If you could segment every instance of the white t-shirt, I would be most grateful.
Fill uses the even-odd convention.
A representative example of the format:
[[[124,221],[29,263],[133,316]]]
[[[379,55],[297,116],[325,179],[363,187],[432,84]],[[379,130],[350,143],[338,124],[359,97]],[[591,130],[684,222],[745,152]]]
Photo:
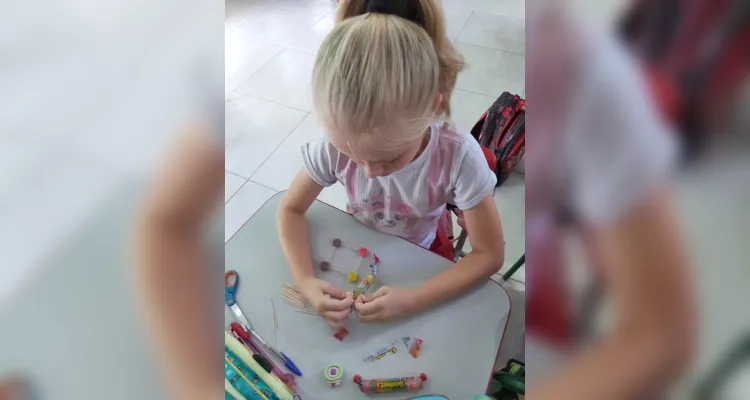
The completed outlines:
[[[530,20],[526,30],[531,38],[527,52],[528,84],[528,127],[526,161],[526,190],[527,306],[536,295],[534,282],[547,272],[564,268],[564,253],[558,245],[561,235],[555,224],[557,212],[564,211],[571,212],[575,223],[590,227],[605,224],[624,216],[657,187],[669,182],[676,165],[679,150],[676,138],[660,116],[651,98],[639,65],[626,48],[607,31],[597,29],[569,16],[553,21]],[[526,342],[527,379],[530,384],[554,371],[564,358],[565,352],[540,338],[529,335]]]
[[[302,152],[305,168],[315,182],[324,187],[340,182],[347,190],[347,211],[368,226],[384,233],[399,236],[428,249],[435,237],[439,219],[448,203],[456,205],[459,209],[466,210],[473,208],[483,199],[493,192],[496,180],[478,143],[469,133],[457,133],[452,126],[443,126],[436,124],[431,129],[429,144],[417,158],[402,169],[383,177],[368,178],[364,169],[339,151],[325,138],[320,138],[303,146]]]

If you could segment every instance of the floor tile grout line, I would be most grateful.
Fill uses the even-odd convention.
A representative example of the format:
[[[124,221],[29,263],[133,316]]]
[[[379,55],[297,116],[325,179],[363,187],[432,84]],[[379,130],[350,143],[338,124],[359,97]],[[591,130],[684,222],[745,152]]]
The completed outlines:
[[[258,182],[251,179],[248,179],[248,181],[257,185],[273,191],[277,193],[279,193],[282,191],[268,186],[264,184]]]
[[[307,112],[298,125],[295,126],[292,130],[280,143],[263,162],[259,166],[248,179],[262,186],[266,187],[270,189],[277,190],[252,180],[252,178],[261,168],[273,155],[292,135],[301,125],[307,117],[314,115],[310,112]]]
[[[240,177],[241,178],[246,179],[248,179],[232,171],[225,169],[225,171],[233,175]]]
[[[472,12],[475,13],[493,16],[497,16],[505,18],[513,19],[518,20],[524,22],[524,26],[525,24],[526,18],[524,17],[520,17],[513,15],[505,14],[501,14],[493,12],[486,11],[480,10],[472,9]]]
[[[310,114],[309,112],[304,115],[296,125],[290,131],[284,138],[269,154],[249,176],[248,180],[251,180],[252,178],[262,167],[273,155],[281,146],[301,125]]]
[[[478,10],[473,8],[465,7],[450,5],[444,5],[444,12],[447,14],[450,9],[457,10],[469,10],[475,12],[497,16],[513,18],[522,20],[526,20],[525,16],[523,17],[519,17],[515,15],[505,14],[500,13],[491,11],[482,10]]]
[[[286,46],[277,46],[286,50],[297,53],[307,55],[311,55],[311,53],[295,49],[290,48]],[[315,56],[314,54],[313,56]],[[321,18],[322,20],[322,17]]]
[[[486,97],[493,98],[493,103],[494,101],[494,100],[493,96],[492,96],[482,93],[466,89],[464,89],[456,87],[454,90],[454,91],[459,90],[457,91],[462,91],[473,94],[480,95],[484,97]],[[489,108],[491,105],[491,104],[487,107]]]
[[[282,46],[274,46],[282,49],[271,58],[270,58],[264,63],[260,66],[251,74],[244,80],[237,85],[234,90],[240,93],[244,94],[249,95],[239,89],[246,83],[246,82],[252,78],[257,74],[267,65],[276,58],[286,49]],[[254,97],[258,98],[255,95]]]
[[[493,97],[493,96],[471,90],[470,90],[457,87],[453,90],[459,90],[473,94],[480,95],[486,97],[494,98]],[[489,103],[488,108],[491,107],[492,104],[490,104]]]
[[[275,0],[272,4],[271,2],[271,6],[274,6],[281,2],[281,0]],[[331,13],[328,13],[319,17],[322,17],[314,23],[317,23],[324,17],[328,16]],[[284,8],[282,5],[281,9],[287,10],[289,11],[293,11],[293,10],[289,8]],[[335,13],[335,8],[334,11]]]
[[[239,188],[234,192],[230,198],[226,200],[225,204],[225,208],[226,206],[241,190],[249,181],[249,179],[243,178],[245,180]],[[233,174],[237,176],[239,175]]]
[[[316,56],[317,52],[313,53],[309,53],[309,52],[289,47],[289,45],[279,45],[264,43],[270,46],[279,47],[283,50],[287,50],[298,53],[308,55]],[[307,28],[308,30],[330,15],[332,13],[327,13],[329,14],[322,15],[311,25]],[[272,7],[281,0],[278,0],[271,5],[267,9]],[[291,10],[285,8],[281,8],[284,10],[291,11]],[[300,32],[301,33],[305,33],[308,31]],[[241,84],[247,81],[243,81],[240,85],[241,87]],[[265,63],[261,68],[266,65]],[[245,0],[239,0],[242,1],[247,1]],[[272,59],[276,57],[275,55]]]
[[[299,53],[313,56],[317,56],[317,51],[316,53],[312,53],[305,51],[288,47],[284,46],[282,46],[283,49]]]
[[[461,35],[465,29],[475,12],[474,10],[471,10],[471,12],[469,15],[469,16],[462,26],[455,38],[456,43],[459,43],[459,39]]]
[[[226,36],[230,35],[237,31],[253,19],[264,12],[271,8],[272,5],[279,1],[277,0],[272,3],[268,5],[263,6],[258,10],[259,12],[250,17],[245,20],[240,24],[231,31],[227,33],[225,29],[225,42],[226,40]],[[249,0],[238,0],[244,3],[251,4],[257,4]],[[225,11],[225,27],[226,25],[226,9]]]
[[[252,218],[262,207],[263,205],[261,205],[261,207],[260,207],[253,212],[231,236],[227,239],[225,237],[225,245],[239,233],[244,227]],[[264,201],[264,202],[264,206],[266,201],[280,192],[275,190],[271,190],[275,192],[273,195],[269,196],[269,198]],[[268,189],[271,189],[267,187],[262,185],[261,185],[255,182],[253,182],[253,183]],[[250,182],[250,180],[247,181]]]
[[[499,49],[487,46],[470,43],[462,41],[456,39],[456,44],[461,44],[476,47],[482,49],[492,50],[494,51],[506,53],[514,55],[517,55],[524,56],[525,59],[525,51],[524,53],[508,50]]]
[[[248,94],[240,91],[237,89],[234,90],[236,91],[244,96],[248,96],[253,98],[257,100],[261,100],[269,102],[278,105],[297,111],[305,113],[313,113],[309,110],[305,110],[287,105],[279,102],[277,101],[271,100],[257,96],[252,94]]]
[[[249,179],[250,178],[246,178],[240,175],[239,174],[229,170],[225,169],[225,173],[226,172],[230,174],[245,180]]]
[[[225,30],[225,40],[226,42],[226,37],[233,34],[253,19],[259,15],[269,10],[275,6],[281,0],[278,0],[260,9],[258,14],[253,17],[250,17],[243,22],[232,30],[233,31],[227,32]],[[315,24],[319,23],[323,19],[330,15],[330,13],[322,15],[317,15],[318,19],[306,29],[312,28]],[[305,54],[311,54],[309,53],[303,52],[289,48],[285,45],[281,46],[263,42],[262,43],[272,46],[280,47],[283,49],[287,49],[293,51],[299,52]],[[290,12],[295,12],[288,8],[280,7],[278,9]],[[253,4],[246,0],[238,0],[251,4]],[[226,17],[225,19],[225,26],[226,24]]]

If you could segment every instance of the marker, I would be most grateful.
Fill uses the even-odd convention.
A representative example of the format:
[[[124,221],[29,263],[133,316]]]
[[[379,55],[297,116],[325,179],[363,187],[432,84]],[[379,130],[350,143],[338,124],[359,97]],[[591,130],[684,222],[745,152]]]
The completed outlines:
[[[272,346],[266,341],[256,332],[252,328],[248,331],[255,339],[271,351],[275,355],[279,358],[284,361],[285,367],[298,376],[302,376],[301,372],[289,357]]]

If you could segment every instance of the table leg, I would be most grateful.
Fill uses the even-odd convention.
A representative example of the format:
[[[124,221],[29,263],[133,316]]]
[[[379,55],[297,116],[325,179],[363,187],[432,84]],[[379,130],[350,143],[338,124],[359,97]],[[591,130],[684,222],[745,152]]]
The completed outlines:
[[[513,265],[502,277],[503,281],[508,281],[516,271],[522,267],[525,263],[525,255],[524,253]]]

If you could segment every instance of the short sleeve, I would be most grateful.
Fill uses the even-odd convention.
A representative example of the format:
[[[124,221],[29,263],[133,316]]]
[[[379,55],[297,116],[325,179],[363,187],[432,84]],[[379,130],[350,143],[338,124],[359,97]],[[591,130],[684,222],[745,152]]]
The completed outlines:
[[[454,157],[452,183],[451,185],[452,189],[449,193],[449,202],[453,204],[462,210],[468,210],[474,207],[482,200],[493,193],[496,182],[496,176],[490,169],[485,156],[476,140],[468,133],[463,136],[459,147]]]
[[[335,147],[325,138],[318,138],[306,144],[302,148],[302,155],[305,168],[310,176],[315,182],[324,187],[330,186],[336,183],[338,179],[336,174],[335,167],[339,157],[339,153]]]
[[[678,153],[678,144],[674,135],[661,118],[649,95],[641,74],[635,62],[621,45],[613,39],[603,39],[596,45],[584,74],[586,83],[580,92],[580,102],[573,109],[572,117],[574,121],[570,129],[566,152],[570,187],[569,199],[572,210],[586,222],[599,223],[618,218],[626,213],[657,186],[668,181],[677,161]]]

